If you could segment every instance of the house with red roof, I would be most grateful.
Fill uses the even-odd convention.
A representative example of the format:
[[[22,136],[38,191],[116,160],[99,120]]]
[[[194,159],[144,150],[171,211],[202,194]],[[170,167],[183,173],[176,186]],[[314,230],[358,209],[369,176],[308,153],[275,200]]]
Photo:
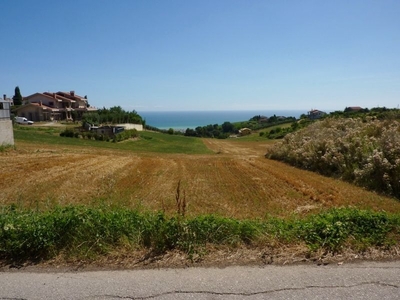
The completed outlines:
[[[318,119],[326,115],[326,112],[321,111],[316,109],[311,109],[308,113],[308,117],[309,119],[314,120]]]
[[[346,107],[344,111],[347,112],[357,112],[361,110],[363,110],[363,108],[359,106],[352,106],[350,107]]]
[[[54,93],[46,92],[33,94],[23,98],[23,105],[16,109],[16,115],[20,117],[25,117],[30,120],[35,121],[52,121],[56,120],[61,121],[61,120],[72,121],[80,120],[83,114],[83,113],[97,111],[95,107],[90,107],[86,96],[83,97],[78,95],[73,91],[67,92],[62,92],[61,91]]]

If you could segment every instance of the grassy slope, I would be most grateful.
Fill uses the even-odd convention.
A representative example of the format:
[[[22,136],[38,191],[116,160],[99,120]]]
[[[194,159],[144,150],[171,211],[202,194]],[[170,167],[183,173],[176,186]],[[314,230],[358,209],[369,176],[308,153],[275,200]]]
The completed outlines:
[[[14,131],[14,135],[16,142],[20,141],[44,145],[49,144],[72,146],[121,150],[127,150],[137,152],[175,153],[196,154],[206,154],[211,153],[205,146],[200,139],[175,135],[170,135],[152,132],[141,132],[139,140],[131,141],[125,141],[117,144],[115,143],[99,141],[78,139],[76,138],[63,138],[59,137],[60,128],[50,128],[20,127]]]

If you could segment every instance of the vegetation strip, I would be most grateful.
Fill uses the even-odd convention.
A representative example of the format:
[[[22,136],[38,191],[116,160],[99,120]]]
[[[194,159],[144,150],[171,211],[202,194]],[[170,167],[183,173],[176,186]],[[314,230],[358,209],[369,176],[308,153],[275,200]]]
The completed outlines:
[[[317,172],[323,175],[337,177],[350,182],[372,190],[390,195],[400,199],[400,122],[396,120],[384,119],[338,118],[340,119],[328,118],[322,121],[317,122],[293,134],[287,135],[281,142],[277,143],[268,149],[266,157],[286,162],[297,167]]]
[[[100,255],[106,255],[119,247],[132,250],[145,248],[160,254],[174,249],[186,252],[189,258],[195,253],[201,253],[207,244],[218,245],[226,245],[233,248],[243,244],[266,245],[273,243],[294,244],[304,241],[313,252],[321,249],[338,252],[345,246],[361,252],[369,247],[384,247],[388,250],[400,240],[400,214],[392,214],[347,208],[333,209],[301,219],[297,218],[281,219],[269,217],[261,220],[241,220],[213,215],[205,215],[188,218],[182,215],[168,216],[161,212],[140,212],[123,208],[72,206],[60,207],[44,212],[18,209],[14,206],[3,207],[0,216],[0,259],[11,261],[45,260],[60,254],[75,258],[92,259]]]
[[[112,143],[96,140],[94,135],[79,138],[60,138],[61,133],[65,134],[65,125],[60,128],[36,127],[25,127],[16,125],[14,129],[14,137],[17,143],[21,141],[34,144],[49,145],[47,144],[56,145],[75,146],[84,147],[110,149],[117,150],[126,150],[135,152],[158,153],[173,153],[196,154],[213,154],[203,143],[200,139],[176,135],[171,135],[145,131],[137,133],[138,137],[136,140],[128,140],[121,143]],[[72,132],[71,128],[67,126],[68,132]]]

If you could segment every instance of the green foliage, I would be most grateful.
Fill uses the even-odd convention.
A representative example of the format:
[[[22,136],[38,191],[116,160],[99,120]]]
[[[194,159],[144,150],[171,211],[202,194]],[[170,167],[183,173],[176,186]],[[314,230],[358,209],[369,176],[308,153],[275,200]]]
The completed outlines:
[[[138,133],[138,139],[124,142],[125,143],[101,143],[96,141],[93,132],[83,133],[78,133],[76,138],[60,138],[59,134],[61,130],[53,128],[54,134],[51,133],[48,128],[43,127],[14,126],[14,139],[17,141],[23,141],[28,143],[41,144],[66,145],[85,147],[105,148],[109,149],[124,150],[136,152],[174,153],[197,154],[214,154],[204,144],[200,139],[178,135],[170,135],[144,131]]]
[[[75,135],[75,131],[71,129],[66,129],[60,133],[60,136],[63,137],[74,137]]]
[[[0,153],[2,152],[6,152],[11,150],[15,150],[15,146],[13,145],[6,144],[2,144],[1,146],[0,144]]]
[[[354,209],[334,209],[323,213],[309,217],[306,221],[298,223],[298,235],[313,249],[324,248],[333,251],[338,251],[346,242],[355,245],[357,249],[358,247],[366,248],[370,246],[387,246],[394,242],[389,237],[389,233],[400,234],[400,220],[399,216],[395,217],[391,217],[385,213],[358,210]]]
[[[275,115],[269,118],[261,116],[256,116],[252,117],[249,121],[237,122],[233,123],[226,121],[222,125],[214,124],[210,124],[206,126],[199,126],[194,129],[187,128],[185,132],[185,136],[201,137],[212,138],[224,139],[228,137],[233,134],[237,134],[240,128],[248,128],[254,131],[275,126],[280,124],[284,125],[296,121],[295,117],[277,117]],[[287,129],[279,138],[284,137],[282,136],[290,131]]]
[[[207,244],[234,246],[272,241],[284,243],[297,243],[303,240],[312,250],[323,249],[339,252],[343,246],[352,247],[357,250],[364,250],[369,247],[392,247],[400,236],[400,215],[389,215],[382,212],[362,211],[354,209],[335,209],[302,219],[293,219],[285,220],[273,218],[267,218],[263,220],[240,220],[212,215],[208,215],[186,218],[181,215],[167,216],[162,212],[153,213],[147,212],[141,213],[120,207],[90,207],[78,206],[58,207],[46,212],[22,210],[13,205],[0,210],[0,259],[17,260],[47,259],[62,253],[71,257],[90,259],[100,255],[105,255],[117,247],[147,248],[158,253],[173,249],[184,251],[189,255],[202,251]]]
[[[83,114],[82,119],[82,124],[88,123],[97,125],[102,124],[112,124],[127,123],[142,124],[143,122],[142,117],[134,110],[130,112],[123,110],[120,106],[116,106],[108,109],[104,108],[97,111]]]
[[[16,86],[15,89],[15,93],[12,99],[13,99],[14,105],[17,106],[22,104],[23,98],[21,94],[19,86]]]
[[[270,158],[284,161],[298,167],[318,172],[324,175],[337,177],[378,192],[383,192],[400,198],[400,123],[396,120],[383,120],[369,117],[364,119],[360,118],[326,118],[292,134],[287,135],[282,141],[269,149],[266,156]]]
[[[139,136],[139,135],[136,129],[131,129],[133,130],[125,130],[117,134],[116,133],[113,139],[113,142],[118,142],[132,138],[135,138]]]
[[[224,122],[221,127],[222,127],[223,134],[224,133],[231,133],[236,131],[237,130],[233,124],[229,122]]]

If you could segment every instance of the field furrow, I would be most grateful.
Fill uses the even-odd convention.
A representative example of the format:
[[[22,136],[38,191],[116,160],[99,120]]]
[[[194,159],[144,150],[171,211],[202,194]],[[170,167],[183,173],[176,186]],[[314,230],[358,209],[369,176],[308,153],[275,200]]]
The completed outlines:
[[[127,151],[79,148],[51,145],[22,144],[17,151],[0,154],[0,204],[16,204],[29,207],[45,209],[55,205],[80,204],[91,205],[96,204],[119,205],[142,210],[163,210],[170,214],[177,211],[175,196],[178,182],[181,182],[180,198],[187,201],[187,214],[192,215],[211,213],[240,218],[263,217],[269,215],[285,216],[297,213],[315,212],[333,206],[350,206],[400,212],[400,204],[397,200],[372,193],[343,182],[291,167],[282,163],[266,159],[263,155],[269,143],[255,142],[243,142],[236,140],[220,140],[208,139],[203,142],[215,153],[201,155],[150,153],[135,153]]]

